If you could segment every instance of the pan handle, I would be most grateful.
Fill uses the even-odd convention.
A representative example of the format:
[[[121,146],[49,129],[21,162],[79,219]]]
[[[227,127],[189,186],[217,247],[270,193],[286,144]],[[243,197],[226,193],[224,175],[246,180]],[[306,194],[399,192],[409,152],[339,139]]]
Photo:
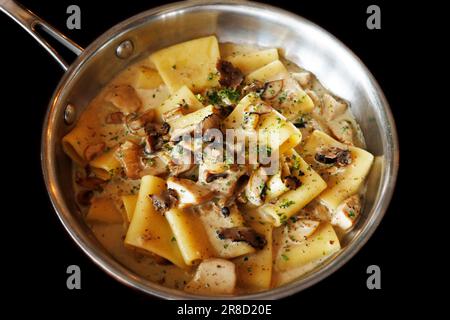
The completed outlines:
[[[53,47],[36,31],[36,26],[43,30],[48,34],[77,55],[80,55],[84,49],[65,36],[49,24],[30,11],[26,9],[12,0],[0,0],[0,10],[2,11],[14,20],[26,30],[42,46],[46,49],[65,71],[68,69],[69,65]]]

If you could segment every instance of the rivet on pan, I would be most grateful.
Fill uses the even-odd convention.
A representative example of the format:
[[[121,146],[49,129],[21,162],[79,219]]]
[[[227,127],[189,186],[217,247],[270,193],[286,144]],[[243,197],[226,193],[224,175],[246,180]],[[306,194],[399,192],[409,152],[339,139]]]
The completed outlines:
[[[67,104],[67,105],[64,112],[64,120],[67,125],[70,125],[75,121],[76,111],[75,107],[71,104]]]
[[[124,40],[126,41],[121,42],[116,49],[116,53],[117,57],[122,58],[120,59],[125,59],[130,57],[134,50],[134,46],[132,41],[128,40]]]

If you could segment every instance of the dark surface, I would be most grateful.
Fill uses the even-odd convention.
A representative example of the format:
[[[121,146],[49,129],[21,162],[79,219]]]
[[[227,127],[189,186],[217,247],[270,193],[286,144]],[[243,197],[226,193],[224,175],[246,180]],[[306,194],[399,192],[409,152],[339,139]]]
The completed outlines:
[[[150,298],[126,287],[106,275],[83,254],[69,237],[53,211],[43,182],[40,165],[40,135],[46,106],[63,72],[58,65],[25,31],[4,15],[0,13],[0,26],[3,44],[0,53],[2,64],[2,100],[3,124],[1,128],[3,139],[2,163],[10,184],[3,203],[17,203],[15,207],[3,211],[8,257],[5,263],[9,269],[7,280],[13,280],[15,285],[11,292],[30,302],[35,302],[43,308],[49,302],[61,305],[83,305],[90,302],[98,303],[100,308],[131,303],[152,305]],[[370,69],[382,87],[392,108],[399,132],[402,158],[397,186],[391,205],[384,219],[374,235],[357,255],[341,269],[318,284],[285,300],[310,306],[324,300],[340,304],[343,311],[351,311],[354,305],[364,305],[374,311],[382,311],[375,306],[397,304],[398,298],[406,293],[414,294],[421,277],[414,275],[414,266],[420,258],[412,253],[418,244],[411,242],[410,228],[414,225],[408,221],[420,208],[406,205],[413,199],[414,184],[409,172],[414,169],[415,163],[407,161],[414,142],[421,137],[411,138],[413,123],[422,109],[414,93],[417,88],[414,78],[417,61],[413,63],[421,32],[418,26],[409,23],[418,13],[417,8],[404,5],[395,8],[391,3],[375,1],[362,1],[357,4],[331,2],[327,4],[310,1],[294,5],[276,1],[276,5],[300,14],[325,28],[352,49]],[[157,5],[157,1],[128,1],[126,6],[119,2],[97,1],[95,6],[89,1],[23,1],[25,5],[84,47],[111,26],[132,15]],[[82,30],[66,30],[66,7],[71,4],[80,4],[82,12]],[[366,7],[374,3],[380,5],[382,12],[382,29],[371,31],[366,28]],[[82,290],[66,290],[66,267],[72,264],[80,265],[82,272]],[[366,267],[372,264],[380,265],[382,273],[382,290],[370,290],[366,288]],[[421,7],[421,17],[426,14]]]

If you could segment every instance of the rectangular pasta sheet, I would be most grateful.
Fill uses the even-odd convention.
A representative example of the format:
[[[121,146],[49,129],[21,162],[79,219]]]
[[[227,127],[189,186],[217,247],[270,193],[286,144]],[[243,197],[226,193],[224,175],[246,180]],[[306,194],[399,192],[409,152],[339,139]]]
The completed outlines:
[[[245,288],[249,288],[259,290],[269,289],[271,284],[272,270],[272,234],[273,226],[269,223],[258,220],[254,220],[250,225],[256,232],[264,236],[267,242],[266,246],[262,249],[250,254],[247,254],[241,257],[234,259],[233,262],[235,263],[238,277],[239,285]]]
[[[165,258],[181,268],[187,267],[181,254],[180,250],[176,241],[173,241],[174,235],[165,217],[156,211],[149,196],[153,194],[161,194],[166,188],[165,180],[155,176],[148,175],[141,178],[141,184],[134,213],[125,238],[125,243],[132,246],[149,251]]]
[[[342,168],[340,172],[327,178],[327,189],[318,198],[332,210],[336,209],[339,204],[347,198],[356,193],[364,181],[371,167],[373,160],[373,155],[366,151],[360,148],[345,145],[337,141],[323,132],[316,130],[311,135],[306,142],[302,150],[302,154],[306,161],[313,166],[319,169],[319,165],[314,159],[316,152],[321,148],[327,148],[334,147],[347,149],[351,152],[352,161],[350,164]]]
[[[296,214],[323,191],[327,186],[325,182],[294,150],[290,150],[287,154],[296,161],[296,165],[303,174],[296,177],[301,181],[301,185],[296,189],[285,192],[273,203],[272,202],[267,202],[257,209],[258,211],[272,219],[275,226],[279,226],[290,217]]]
[[[187,265],[191,265],[198,260],[202,260],[213,256],[214,254],[213,249],[210,244],[208,238],[199,218],[196,214],[189,210],[184,210],[175,208],[168,210],[165,214],[165,216],[168,221],[175,236],[175,241],[177,242],[184,260]]]
[[[160,75],[172,93],[176,92],[179,88],[185,85],[194,92],[198,92],[207,87],[214,87],[218,85],[218,80],[217,73],[216,64],[220,56],[218,42],[215,36],[210,36],[188,41],[174,45],[156,52],[150,56],[150,60],[156,67]]]

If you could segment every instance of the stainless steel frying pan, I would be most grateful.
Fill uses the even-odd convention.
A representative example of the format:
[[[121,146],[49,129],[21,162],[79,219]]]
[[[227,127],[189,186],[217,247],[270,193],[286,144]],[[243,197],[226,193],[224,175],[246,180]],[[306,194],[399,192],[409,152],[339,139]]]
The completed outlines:
[[[158,297],[170,299],[197,298],[207,299],[212,297],[200,297],[167,288],[148,281],[130,271],[109,255],[102,247],[84,222],[76,208],[71,181],[71,160],[62,152],[61,139],[73,126],[80,114],[99,90],[124,68],[153,51],[176,43],[215,33],[221,42],[231,42],[283,49],[286,57],[316,74],[323,84],[335,93],[351,102],[352,110],[364,133],[368,150],[376,156],[375,163],[368,178],[366,200],[362,215],[353,231],[344,238],[342,250],[331,259],[310,273],[289,284],[269,291],[232,298],[237,299],[275,299],[284,297],[300,291],[325,278],[343,265],[365,244],[380,222],[387,208],[394,189],[398,167],[398,145],[395,125],[387,102],[380,88],[371,74],[357,57],[337,39],[318,26],[299,16],[267,5],[243,1],[190,1],[180,2],[152,9],[132,17],[113,27],[97,39],[84,50],[32,13],[10,0],[0,0],[0,9],[21,25],[57,60],[65,72],[50,101],[42,134],[42,167],[48,192],[58,217],[74,240],[89,257],[112,277],[129,286]],[[70,67],[61,57],[35,30],[38,26],[79,56]]]

